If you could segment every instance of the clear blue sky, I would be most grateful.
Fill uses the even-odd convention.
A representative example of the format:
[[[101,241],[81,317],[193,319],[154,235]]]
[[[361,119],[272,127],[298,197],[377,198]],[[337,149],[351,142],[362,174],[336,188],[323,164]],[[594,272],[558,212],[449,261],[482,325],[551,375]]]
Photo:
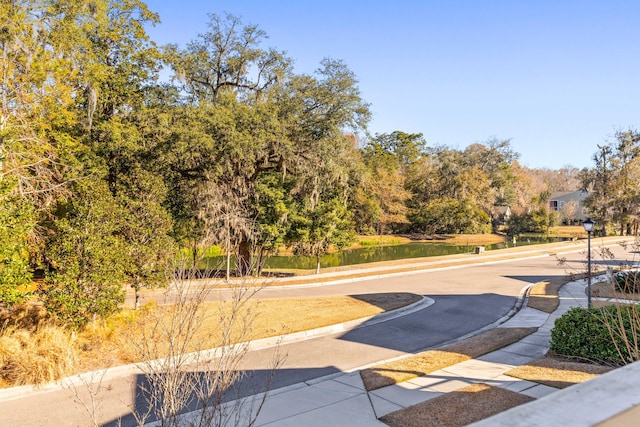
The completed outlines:
[[[343,60],[357,76],[363,98],[370,103],[373,116],[370,126],[371,133],[388,133],[395,130],[423,134],[429,145],[444,145],[459,149],[490,138],[509,139],[522,164],[530,167],[555,169],[570,165],[580,168],[593,166],[591,158],[598,145],[611,141],[616,130],[640,128],[640,33],[637,22],[640,17],[640,0],[565,1],[561,0],[459,1],[353,1],[233,0],[229,1],[147,0],[147,6],[160,15],[162,23],[148,32],[160,44],[172,42],[182,46],[206,30],[207,14],[228,12],[242,18],[243,23],[256,24],[270,36],[262,46],[285,51],[295,62],[297,73],[312,73],[326,57]]]

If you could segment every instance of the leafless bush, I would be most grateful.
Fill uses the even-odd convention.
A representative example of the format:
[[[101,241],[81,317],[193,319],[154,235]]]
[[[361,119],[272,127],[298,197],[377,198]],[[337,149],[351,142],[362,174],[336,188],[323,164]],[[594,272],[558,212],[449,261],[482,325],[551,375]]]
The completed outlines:
[[[66,379],[65,386],[73,392],[73,400],[84,412],[90,422],[92,427],[98,427],[102,425],[100,421],[102,405],[103,404],[104,392],[111,388],[108,386],[104,385],[104,380],[107,370],[96,371],[87,376],[83,375],[78,375],[75,377]]]
[[[592,279],[604,272],[612,269],[617,270],[629,268],[629,264],[625,262],[615,265],[615,255],[609,247],[601,246],[601,247],[591,247],[591,258],[592,262],[591,269],[591,273]],[[560,257],[556,256],[557,264],[566,267],[566,273],[570,280],[577,280],[587,278],[588,273],[587,268],[588,268],[587,259],[588,255],[586,250],[580,252],[581,257],[585,260],[579,266],[571,265],[565,256]],[[626,243],[622,242],[620,246],[626,249]]]
[[[614,263],[615,256],[609,247],[601,247],[592,249],[592,259],[596,267],[592,269],[592,279],[594,283],[591,294],[598,299],[594,301],[592,310],[602,324],[604,329],[600,328],[601,334],[595,337],[596,331],[592,331],[591,340],[606,343],[604,349],[600,348],[598,351],[604,352],[613,359],[619,360],[621,364],[631,363],[640,359],[640,344],[639,340],[640,326],[640,309],[637,304],[640,299],[637,286],[638,272],[634,270],[634,260]],[[579,267],[574,269],[568,273],[572,280],[588,277],[587,266],[587,255],[585,250],[584,255],[585,263]],[[636,250],[640,247],[638,237],[633,244],[619,243],[626,250],[630,248]],[[567,265],[564,259],[559,259],[561,264]],[[599,274],[604,270],[607,274]]]
[[[129,334],[131,342],[138,352],[139,366],[145,375],[145,383],[137,385],[147,404],[145,408],[135,408],[134,415],[140,426],[151,419],[159,426],[179,426],[183,425],[210,426],[235,425],[241,418],[244,425],[252,425],[265,401],[266,392],[257,399],[240,399],[238,387],[245,375],[241,363],[249,349],[252,322],[255,314],[247,303],[261,288],[246,284],[230,286],[224,297],[218,297],[220,304],[217,313],[205,310],[204,302],[213,298],[212,282],[200,279],[195,269],[187,271],[183,269],[177,273],[175,279],[157,309],[148,316],[143,324],[136,322],[130,325]],[[219,336],[202,338],[205,323],[216,323]],[[201,343],[215,339],[218,344],[215,349],[205,349]],[[271,378],[281,361],[276,351]],[[187,417],[182,414],[188,409],[198,409]],[[224,404],[231,401],[235,404]]]
[[[605,307],[602,308],[602,319],[612,339],[613,345],[621,360],[625,363],[629,363],[640,360],[640,308],[637,302],[640,297],[636,291],[636,282],[637,272],[632,271],[611,275],[608,279],[608,285],[613,296]]]

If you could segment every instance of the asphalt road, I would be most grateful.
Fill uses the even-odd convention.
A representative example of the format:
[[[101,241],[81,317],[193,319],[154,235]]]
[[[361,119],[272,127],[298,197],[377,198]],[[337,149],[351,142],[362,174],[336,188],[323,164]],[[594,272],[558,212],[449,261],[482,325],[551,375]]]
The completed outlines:
[[[259,298],[312,297],[390,292],[410,292],[431,297],[435,303],[420,311],[391,320],[337,334],[310,339],[281,346],[278,351],[286,356],[285,362],[277,372],[271,388],[277,388],[303,381],[308,381],[342,371],[348,371],[373,363],[439,346],[492,324],[507,315],[513,308],[525,287],[543,280],[584,270],[584,253],[580,249],[564,255],[566,262],[561,266],[555,256],[539,256],[483,265],[462,265],[457,268],[429,270],[393,277],[361,280],[349,283],[309,287],[265,288],[259,294]],[[134,387],[142,379],[137,374],[102,381],[99,392],[92,398],[89,385],[32,392],[10,400],[0,398],[0,426],[59,426],[92,425],[91,413],[99,413],[98,423],[116,425],[119,418],[123,425],[137,425],[130,408],[142,404],[134,400]],[[260,391],[271,370],[275,349],[270,348],[250,352],[243,361],[243,367],[251,372],[246,384],[247,390]],[[637,256],[630,249],[617,246],[612,247],[616,264],[626,260],[633,261]],[[99,411],[84,410],[94,403],[100,404]],[[595,258],[593,264],[608,264]]]

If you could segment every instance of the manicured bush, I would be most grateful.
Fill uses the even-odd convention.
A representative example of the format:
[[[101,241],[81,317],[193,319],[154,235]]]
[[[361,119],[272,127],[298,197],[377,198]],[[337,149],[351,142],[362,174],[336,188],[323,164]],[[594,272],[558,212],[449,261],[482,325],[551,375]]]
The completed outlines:
[[[640,271],[623,271],[615,274],[614,279],[614,285],[616,290],[620,292],[627,293],[640,293]]]
[[[628,346],[636,341],[635,333],[638,327],[637,323],[640,312],[637,306],[614,305],[609,307],[587,309],[578,307],[571,309],[555,321],[555,325],[551,332],[551,342],[550,349],[557,354],[578,359],[587,360],[607,365],[620,366],[633,362],[637,359],[636,353]]]

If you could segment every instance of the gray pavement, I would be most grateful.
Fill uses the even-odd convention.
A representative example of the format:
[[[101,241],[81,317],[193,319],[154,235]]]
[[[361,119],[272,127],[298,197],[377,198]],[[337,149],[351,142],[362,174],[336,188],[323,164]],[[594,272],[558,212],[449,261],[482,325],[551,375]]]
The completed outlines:
[[[504,375],[509,370],[546,354],[554,321],[560,315],[575,306],[586,306],[585,285],[582,280],[566,284],[559,292],[560,304],[557,310],[551,314],[525,307],[498,328],[537,327],[538,331],[511,345],[478,358],[460,363],[421,377],[370,392],[365,391],[358,369],[269,392],[265,404],[257,417],[255,426],[384,426],[377,418],[476,383],[483,383],[521,393],[538,400],[519,406],[474,424],[477,427],[502,426],[591,426],[614,419],[609,425],[626,426],[624,418],[615,418],[640,404],[640,362],[613,371],[590,381],[561,390]],[[245,403],[262,399],[260,395],[247,398]],[[194,414],[185,417],[185,423]]]
[[[569,391],[587,387],[595,380],[560,391],[533,383],[503,376],[504,372],[544,354],[548,347],[551,328],[555,319],[571,307],[586,304],[583,282],[575,282],[562,287],[560,308],[550,315],[527,307],[511,312],[503,319],[487,327],[539,327],[539,331],[510,346],[477,359],[458,364],[421,378],[367,393],[360,379],[359,370],[365,367],[348,368],[330,376],[309,380],[271,391],[254,426],[338,426],[343,425],[368,426],[383,425],[377,418],[389,413],[435,397],[473,383],[483,382],[526,394],[539,400],[506,412],[508,418],[493,417],[488,425],[556,425],[554,412],[551,408],[556,402],[555,396],[573,395]],[[640,396],[640,365],[630,376],[633,380],[623,391],[608,387],[606,379],[614,373],[601,376],[605,382],[597,387],[604,389],[603,395],[615,402],[603,409],[589,403],[592,394],[589,390],[578,393],[573,406],[581,406],[580,412],[589,422],[572,424],[562,420],[563,424],[579,426],[593,425],[599,420],[610,418],[630,407],[639,404],[628,396]],[[509,262],[507,252],[517,252],[513,249],[478,255],[448,256],[445,261],[412,262],[402,266],[430,270],[448,270],[470,265],[479,265]],[[37,387],[27,386],[0,390],[0,401],[11,402],[21,396],[41,395],[36,405],[51,406],[50,393],[69,386],[57,383]],[[518,259],[545,257],[561,253],[577,252],[584,246],[583,241],[518,249]],[[352,330],[366,319],[285,337],[285,342],[293,342],[311,337]],[[416,274],[415,271],[396,271],[388,266],[358,268],[359,274],[367,272],[367,279]],[[345,278],[337,273],[323,273],[321,283],[300,285],[305,288],[327,289],[329,284],[362,280],[362,277]],[[411,313],[433,303],[433,299],[425,298],[413,307],[407,307],[404,312],[386,314],[380,318],[369,319],[368,322],[376,322],[400,315],[410,317]],[[527,424],[532,418],[526,411],[521,414],[513,411],[523,410],[539,402],[547,402],[550,411],[538,410],[546,419]],[[101,379],[134,375],[138,370],[134,365],[109,369]],[[78,381],[80,386],[92,382],[96,373],[88,373],[68,380]],[[240,401],[251,411],[251,402],[259,403],[262,395],[256,395]],[[252,349],[273,346],[272,339],[252,343]],[[570,397],[564,398],[557,411],[562,412],[564,408],[571,408]],[[128,390],[115,388],[108,393],[126,395]],[[608,400],[594,392],[599,404]],[[531,283],[538,277],[532,272],[533,276],[524,278]],[[619,241],[602,241],[604,245],[614,245]],[[229,403],[229,408],[237,408],[238,401]],[[228,425],[247,425],[247,422],[239,421]],[[30,425],[51,425],[44,421]],[[591,412],[591,407],[599,409],[597,415]],[[296,289],[288,282],[286,288]],[[279,279],[285,284],[290,279]],[[271,285],[268,290],[279,287]]]

